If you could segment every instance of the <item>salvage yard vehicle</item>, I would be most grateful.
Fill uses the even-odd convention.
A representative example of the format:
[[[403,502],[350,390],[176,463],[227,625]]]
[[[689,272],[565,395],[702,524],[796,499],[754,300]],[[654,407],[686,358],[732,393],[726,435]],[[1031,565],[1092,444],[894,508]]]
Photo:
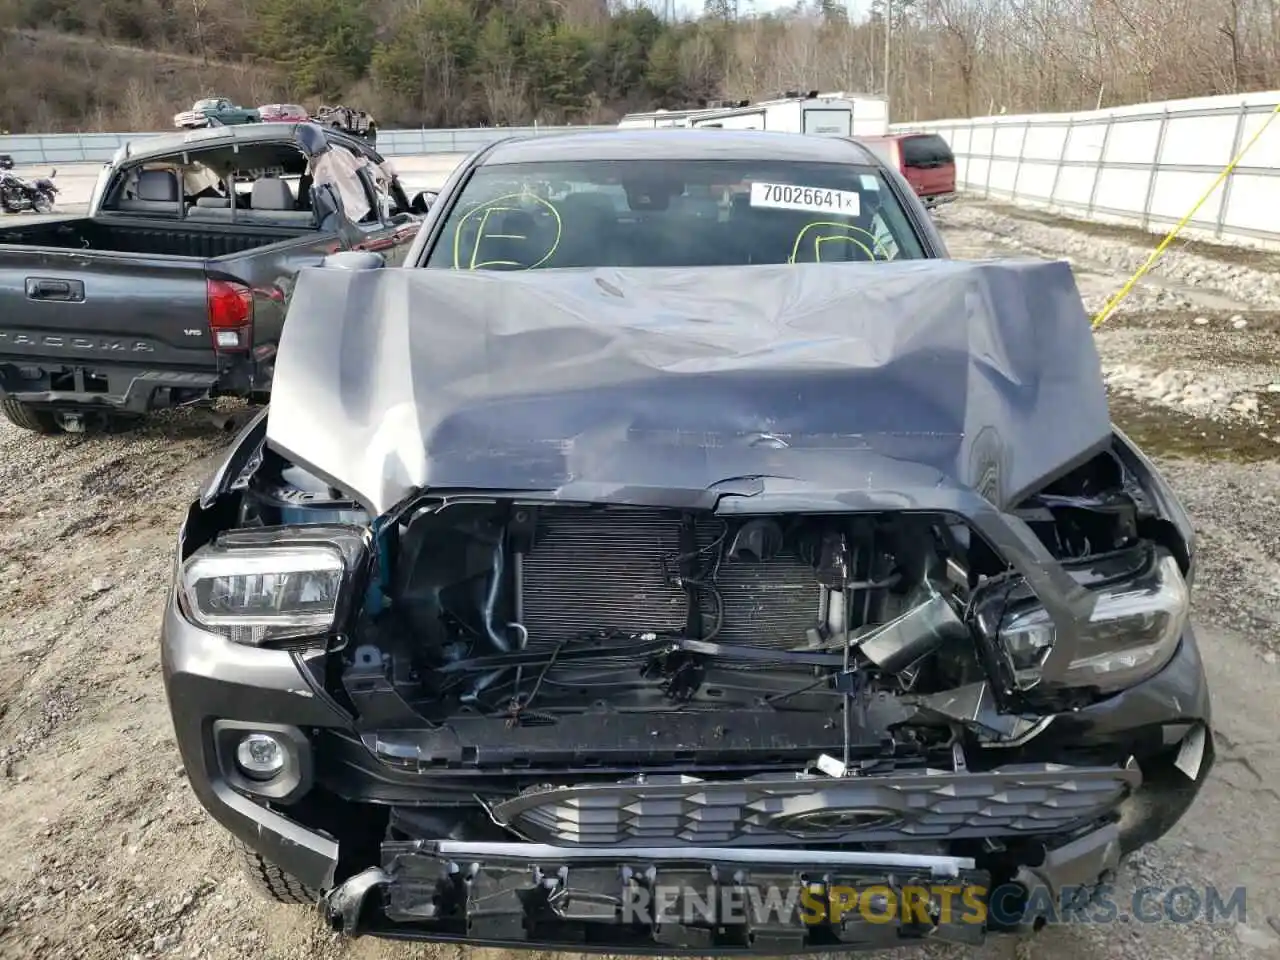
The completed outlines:
[[[391,263],[403,259],[425,213],[425,195],[410,200],[385,160],[361,140],[311,124],[256,124],[250,127],[222,127],[134,142],[122,148],[100,178],[87,217],[0,227],[0,410],[13,424],[43,433],[84,429],[90,420],[134,418],[154,409],[232,396],[261,400],[269,394],[280,328],[296,270],[339,250],[381,250]]]
[[[338,129],[353,136],[357,136],[372,144],[376,144],[377,126],[372,116],[366,112],[340,105],[323,105],[318,108],[313,118],[315,122]]]
[[[954,155],[948,143],[936,133],[905,133],[874,137],[858,137],[859,142],[873,150],[905,177],[928,209],[954,200],[956,196],[956,167]]]
[[[32,212],[39,213],[52,213],[59,191],[54,182],[58,173],[54,167],[48,177],[28,178],[22,177],[10,171],[0,171],[0,210],[6,213]]]
[[[269,104],[259,106],[258,111],[260,117],[263,122],[306,122],[311,119],[308,111],[302,105],[294,104]]]
[[[201,128],[213,125],[228,126],[259,122],[263,119],[257,110],[239,106],[228,98],[214,97],[196,101],[191,110],[178,113],[173,118],[174,126],[185,129]]]
[[[948,940],[975,944],[991,930],[1036,926],[1036,903],[1084,903],[1127,854],[1162,836],[1186,813],[1214,763],[1209,697],[1187,605],[1196,552],[1189,518],[1153,466],[1111,422],[1098,357],[1069,264],[1034,261],[954,262],[907,182],[856,142],[799,135],[669,130],[508,139],[473,154],[442,189],[404,265],[390,269],[375,252],[344,252],[300,273],[282,336],[271,405],[243,430],[186,514],[161,639],[165,690],[188,781],[202,805],[237,841],[251,879],[274,900],[315,904],[344,933],[547,949],[675,953],[808,951]],[[837,913],[836,898],[871,884],[889,899],[923,890],[917,910]],[[1011,891],[983,917],[939,906],[941,890],[964,889],[978,906],[997,884]]]
[[[622,129],[651,129],[671,127],[690,127],[711,129],[762,130],[838,136],[876,136],[888,133],[888,100],[884,96],[838,92],[828,93],[812,90],[807,92],[789,91],[778,98],[755,102],[745,100],[711,103],[698,108],[635,113],[624,116],[617,126]]]

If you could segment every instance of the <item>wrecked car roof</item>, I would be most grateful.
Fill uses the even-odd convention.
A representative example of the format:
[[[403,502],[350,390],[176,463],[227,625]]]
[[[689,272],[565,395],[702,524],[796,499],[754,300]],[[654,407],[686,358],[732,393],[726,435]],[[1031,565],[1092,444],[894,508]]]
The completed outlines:
[[[1070,267],[1065,262],[924,260],[887,263],[497,272],[420,269],[351,270],[312,268],[300,272],[281,340],[267,425],[267,443],[381,514],[422,486],[558,492],[566,498],[673,503],[728,481],[759,477],[797,503],[844,504],[845,509],[936,509],[967,488],[1002,509],[1109,443],[1111,431],[1098,354]]]
[[[361,141],[335,128],[292,121],[209,127],[131,140],[118,149],[113,159],[112,164],[134,161],[162,158],[188,151],[195,151],[229,145],[247,145],[272,142],[295,143],[299,127],[311,125],[327,140],[359,148],[365,152],[370,148]]]

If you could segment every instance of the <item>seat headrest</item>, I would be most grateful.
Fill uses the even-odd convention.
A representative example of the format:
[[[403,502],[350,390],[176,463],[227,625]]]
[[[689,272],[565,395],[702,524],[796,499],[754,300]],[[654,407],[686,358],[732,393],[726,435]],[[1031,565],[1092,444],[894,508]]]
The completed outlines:
[[[253,183],[251,199],[253,209],[260,210],[290,211],[294,209],[294,197],[288,184],[283,180],[276,178],[262,178]]]
[[[616,206],[610,198],[601,194],[582,193],[571,194],[556,204],[559,213],[568,221],[596,224],[616,222],[618,214]]]
[[[527,211],[519,209],[509,209],[501,212],[497,217],[493,218],[492,225],[485,232],[490,236],[497,236],[507,238],[527,239],[533,236],[537,230],[537,223],[534,217]]]
[[[147,170],[139,172],[136,189],[137,199],[154,202],[164,202],[177,203],[179,196],[178,179],[172,171],[164,170]]]

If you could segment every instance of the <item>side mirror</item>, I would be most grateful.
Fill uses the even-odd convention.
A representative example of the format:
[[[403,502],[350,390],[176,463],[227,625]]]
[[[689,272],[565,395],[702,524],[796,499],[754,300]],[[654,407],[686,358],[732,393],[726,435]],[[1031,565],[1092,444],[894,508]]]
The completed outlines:
[[[359,250],[352,250],[330,254],[323,259],[321,264],[323,268],[357,271],[383,269],[386,265],[386,261],[383,255],[375,251]]]
[[[412,198],[410,207],[413,212],[419,214],[423,214],[427,213],[438,196],[438,191],[429,190],[419,192]]]
[[[50,174],[50,179],[56,178],[57,174],[57,168],[52,168]]]

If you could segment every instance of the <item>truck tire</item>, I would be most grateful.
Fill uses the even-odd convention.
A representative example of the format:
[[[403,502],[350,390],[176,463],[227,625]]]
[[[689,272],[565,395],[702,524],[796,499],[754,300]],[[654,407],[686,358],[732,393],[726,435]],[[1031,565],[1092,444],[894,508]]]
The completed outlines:
[[[38,409],[11,397],[0,397],[0,413],[13,424],[19,428],[47,435],[61,432],[61,428],[54,414],[50,411]]]
[[[294,877],[270,862],[237,839],[234,843],[244,872],[252,888],[262,897],[282,904],[314,906],[320,899],[319,893],[306,886]]]

